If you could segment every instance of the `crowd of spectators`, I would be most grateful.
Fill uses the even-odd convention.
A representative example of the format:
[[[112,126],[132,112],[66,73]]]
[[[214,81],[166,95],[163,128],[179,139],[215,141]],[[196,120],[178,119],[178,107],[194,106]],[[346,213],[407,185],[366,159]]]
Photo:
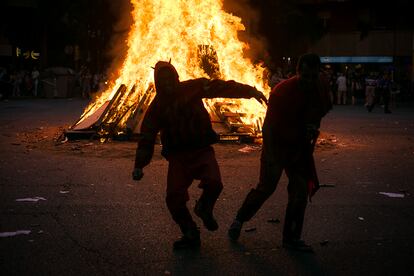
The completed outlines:
[[[396,80],[392,71],[386,70],[379,70],[366,73],[346,67],[344,71],[335,71],[329,65],[323,69],[322,73],[328,82],[332,103],[336,105],[351,105],[362,104],[366,106],[369,112],[375,104],[383,107],[385,113],[390,113],[390,107],[395,106],[397,99],[404,101],[413,99],[412,85],[409,80]],[[268,84],[272,88],[280,82],[293,76],[293,72],[277,67],[270,71],[265,71],[264,79]]]
[[[69,68],[65,68],[57,67],[40,70],[36,67],[30,69],[10,70],[4,67],[0,67],[0,100],[12,98],[25,98],[30,97],[34,98],[57,97],[78,97],[91,98],[96,93],[105,89],[107,82],[107,78],[105,74],[98,72],[93,72],[85,66],[82,66],[79,71],[75,71]],[[53,92],[60,88],[59,86],[65,85],[65,94],[57,94]],[[64,81],[59,82],[59,79]]]

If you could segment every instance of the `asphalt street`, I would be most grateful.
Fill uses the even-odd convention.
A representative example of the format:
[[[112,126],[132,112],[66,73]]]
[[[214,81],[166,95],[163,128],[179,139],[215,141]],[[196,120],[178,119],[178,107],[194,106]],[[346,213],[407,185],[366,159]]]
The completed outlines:
[[[256,145],[236,144],[218,144],[214,146],[221,170],[224,188],[215,209],[220,228],[215,232],[207,232],[199,219],[194,218],[201,227],[202,247],[198,250],[174,252],[171,245],[181,234],[170,217],[165,202],[165,190],[167,163],[160,155],[160,145],[156,146],[155,155],[150,165],[144,169],[144,178],[139,182],[132,181],[131,176],[136,146],[135,142],[111,141],[104,143],[94,140],[71,141],[61,144],[54,142],[62,131],[77,120],[88,102],[80,99],[27,99],[0,101],[0,275],[414,275],[414,104],[395,106],[392,114],[384,114],[380,106],[369,114],[362,104],[354,106],[335,106],[322,123],[322,134],[315,155],[320,181],[324,185],[307,208],[303,238],[315,248],[313,254],[291,252],[281,248],[281,234],[287,197],[286,188],[287,180],[284,175],[276,191],[252,220],[246,224],[238,243],[231,243],[226,236],[227,229],[248,191],[257,183],[259,166],[260,147]],[[190,189],[189,207],[192,208],[200,192],[195,182]]]

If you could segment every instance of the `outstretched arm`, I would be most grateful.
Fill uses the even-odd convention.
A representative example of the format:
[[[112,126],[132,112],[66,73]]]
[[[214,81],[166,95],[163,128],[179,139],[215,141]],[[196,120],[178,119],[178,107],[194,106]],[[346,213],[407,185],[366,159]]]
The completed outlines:
[[[205,79],[203,86],[204,93],[201,98],[254,98],[261,103],[267,103],[267,100],[263,93],[259,91],[255,88],[251,86],[236,82],[232,80],[228,81],[218,80],[209,80]]]

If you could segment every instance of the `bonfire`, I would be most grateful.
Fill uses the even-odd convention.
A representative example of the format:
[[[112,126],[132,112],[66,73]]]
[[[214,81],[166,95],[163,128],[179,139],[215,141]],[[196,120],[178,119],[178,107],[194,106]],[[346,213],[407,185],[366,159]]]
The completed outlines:
[[[244,54],[250,45],[239,40],[238,33],[246,30],[240,18],[223,10],[223,0],[131,0],[133,22],[127,39],[128,51],[124,61],[118,70],[116,79],[112,80],[108,89],[90,103],[79,119],[70,129],[68,133],[87,131],[94,131],[103,140],[118,135],[138,133],[142,119],[149,104],[154,96],[153,67],[158,60],[171,61],[178,71],[181,81],[202,77],[232,80],[253,86],[267,94],[270,89],[263,77],[265,68],[260,64],[256,64]],[[205,106],[209,111],[214,126],[224,140],[245,135],[252,136],[260,135],[265,111],[265,107],[253,99],[247,100],[214,99],[205,101]]]

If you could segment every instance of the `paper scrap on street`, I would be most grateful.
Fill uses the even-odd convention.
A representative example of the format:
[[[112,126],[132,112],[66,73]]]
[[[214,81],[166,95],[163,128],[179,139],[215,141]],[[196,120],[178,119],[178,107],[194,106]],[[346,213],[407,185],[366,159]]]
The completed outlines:
[[[251,232],[256,231],[256,228],[254,227],[250,228],[249,228],[244,231],[246,232]]]
[[[276,218],[277,219],[268,219],[267,222],[269,223],[273,223],[277,224],[280,223],[280,220]]]
[[[46,201],[47,200],[43,197],[35,197],[31,198],[22,198],[14,200],[17,202],[38,202],[40,200]]]
[[[31,233],[31,231],[29,230],[17,230],[19,231],[11,232],[0,232],[0,237],[10,237],[20,235],[27,235]]]
[[[403,198],[406,196],[402,193],[397,193],[383,192],[379,192],[379,194],[384,195],[391,198]]]

